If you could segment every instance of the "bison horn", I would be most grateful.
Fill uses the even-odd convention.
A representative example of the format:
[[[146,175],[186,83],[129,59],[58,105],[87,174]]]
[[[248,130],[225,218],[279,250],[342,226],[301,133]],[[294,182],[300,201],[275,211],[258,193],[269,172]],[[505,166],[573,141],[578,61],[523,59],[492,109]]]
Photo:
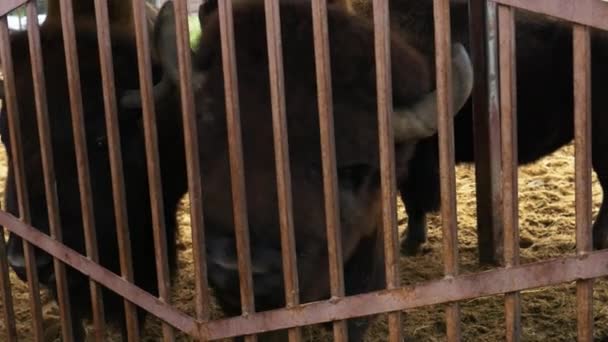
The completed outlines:
[[[155,101],[159,101],[169,95],[171,91],[179,85],[179,74],[177,57],[177,53],[174,10],[172,2],[169,1],[163,6],[158,14],[154,29],[154,45],[159,54],[159,58],[162,66],[164,74],[162,80],[154,86],[153,95]],[[140,90],[134,89],[126,92],[121,99],[121,105],[128,109],[141,108],[141,99]],[[192,86],[195,91],[201,88],[205,80],[204,74],[193,69],[192,82]]]
[[[436,90],[426,95],[422,100],[410,107],[401,109],[396,109],[394,113],[393,126],[395,140],[399,142],[407,140],[418,140],[435,134],[437,130],[437,118],[438,114],[437,95]],[[463,107],[470,95],[473,87],[473,69],[471,61],[465,48],[461,44],[455,43],[452,48],[452,68],[453,72],[452,83],[452,106],[454,116]]]

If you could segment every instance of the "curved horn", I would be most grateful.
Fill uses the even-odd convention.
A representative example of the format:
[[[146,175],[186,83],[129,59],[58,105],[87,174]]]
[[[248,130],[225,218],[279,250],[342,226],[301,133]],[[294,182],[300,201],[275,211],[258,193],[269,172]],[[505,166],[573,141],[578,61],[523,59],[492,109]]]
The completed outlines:
[[[409,107],[395,110],[393,122],[394,135],[395,141],[414,140],[421,139],[435,134],[437,130],[437,118],[438,114],[437,95],[436,90],[423,97],[420,101]],[[455,43],[452,47],[452,103],[453,115],[459,112],[466,102],[470,95],[473,87],[473,69],[471,61],[465,48],[460,43]]]
[[[177,48],[176,44],[177,40],[175,29],[175,19],[173,3],[169,1],[163,6],[158,14],[154,29],[154,42],[155,50],[158,51],[159,57],[163,70],[163,76],[160,82],[154,86],[153,93],[154,100],[158,101],[169,95],[174,87],[179,87],[179,76],[177,52]],[[121,106],[128,109],[141,108],[142,104],[141,94],[139,89],[134,89],[124,93],[121,99]],[[193,70],[192,81],[192,85],[193,89],[199,89],[202,85],[205,79],[204,74]]]

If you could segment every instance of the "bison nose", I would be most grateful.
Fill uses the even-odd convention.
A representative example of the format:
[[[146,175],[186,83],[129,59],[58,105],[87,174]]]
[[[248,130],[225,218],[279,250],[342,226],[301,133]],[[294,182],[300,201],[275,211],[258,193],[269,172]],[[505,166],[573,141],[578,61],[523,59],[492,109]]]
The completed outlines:
[[[9,238],[7,245],[7,261],[20,279],[25,281],[27,278],[27,272],[25,254],[23,248],[23,243],[22,239],[11,235]],[[46,274],[51,270],[52,262],[52,258],[47,254],[36,250],[35,257],[35,264],[38,274]]]

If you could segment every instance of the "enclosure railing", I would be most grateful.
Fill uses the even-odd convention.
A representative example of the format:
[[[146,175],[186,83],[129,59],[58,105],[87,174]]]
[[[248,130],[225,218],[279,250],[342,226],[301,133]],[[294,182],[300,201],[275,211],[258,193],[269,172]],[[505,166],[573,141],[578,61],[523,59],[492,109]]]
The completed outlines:
[[[389,313],[389,341],[401,341],[401,310],[447,302],[446,316],[448,341],[460,341],[459,301],[505,293],[506,333],[509,342],[521,339],[519,291],[577,281],[578,341],[591,341],[593,337],[592,295],[594,278],[608,276],[608,250],[591,252],[591,109],[590,27],[608,29],[608,5],[597,0],[498,0],[490,2],[471,0],[471,14],[487,13],[487,23],[476,23],[474,57],[491,75],[493,58],[498,58],[500,87],[485,75],[476,74],[476,97],[476,105],[492,107],[485,131],[497,133],[497,109],[500,109],[500,125],[502,178],[488,181],[501,186],[504,233],[504,267],[473,274],[459,275],[455,190],[453,125],[451,111],[450,17],[448,0],[434,0],[435,38],[438,98],[444,267],[444,278],[404,287],[399,283],[394,152],[391,126],[392,106],[388,1],[373,0],[377,75],[378,113],[385,254],[386,290],[345,297],[339,222],[331,83],[326,0],[312,0],[318,99],[322,145],[324,192],[332,299],[300,305],[292,208],[282,51],[278,0],[265,0],[271,92],[286,308],[255,313],[247,220],[232,6],[231,1],[219,1],[219,7],[229,140],[230,167],[243,315],[210,321],[210,295],[207,282],[202,197],[203,180],[200,176],[196,122],[191,84],[192,68],[189,51],[186,0],[175,0],[178,56],[187,163],[196,283],[196,317],[188,316],[170,305],[170,288],[156,126],[145,2],[133,0],[132,5],[142,91],[146,153],[153,219],[159,297],[154,297],[133,284],[133,274],[117,114],[111,49],[100,49],[101,66],[120,257],[121,275],[114,274],[98,264],[82,110],[79,69],[76,53],[72,0],[61,0],[62,24],[78,163],[78,175],[86,239],[86,257],[62,244],[53,161],[38,21],[27,20],[36,106],[42,152],[46,196],[50,221],[50,236],[31,228],[15,84],[7,12],[26,3],[28,19],[37,18],[35,1],[5,0],[0,3],[0,57],[3,73],[15,178],[18,192],[20,220],[5,212],[0,212],[0,225],[24,239],[34,338],[42,341],[42,315],[33,245],[54,256],[63,339],[73,341],[65,265],[75,268],[90,278],[96,339],[103,341],[104,325],[101,286],[106,287],[124,298],[129,341],[138,341],[136,305],[162,320],[164,341],[174,341],[174,328],[204,341],[244,335],[252,341],[257,333],[289,328],[289,341],[300,340],[299,327],[332,321],[335,340],[348,341],[345,319]],[[545,14],[573,22],[576,172],[576,221],[577,255],[520,265],[518,252],[516,95],[514,7]],[[17,340],[4,237],[0,241],[0,291],[9,342]],[[107,1],[95,0],[99,46],[111,46]],[[498,36],[481,34],[481,27],[498,27]],[[495,159],[488,174],[497,178]]]

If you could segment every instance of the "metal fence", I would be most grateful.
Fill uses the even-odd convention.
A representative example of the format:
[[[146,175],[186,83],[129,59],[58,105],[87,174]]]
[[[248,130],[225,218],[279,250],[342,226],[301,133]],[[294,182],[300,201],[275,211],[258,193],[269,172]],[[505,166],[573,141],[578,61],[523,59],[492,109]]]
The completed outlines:
[[[373,0],[377,75],[379,133],[382,172],[383,216],[387,290],[345,297],[340,244],[339,224],[336,212],[336,188],[326,0],[311,0],[315,37],[315,50],[326,204],[332,299],[301,305],[298,298],[293,225],[291,216],[288,159],[286,139],[283,72],[278,0],[266,0],[266,13],[278,184],[285,277],[286,308],[255,313],[244,199],[243,167],[236,71],[231,1],[219,1],[228,122],[231,173],[233,177],[239,272],[242,278],[243,315],[211,321],[204,254],[200,171],[193,92],[190,88],[192,73],[188,42],[187,20],[176,20],[184,130],[196,270],[196,317],[187,316],[169,304],[169,275],[163,229],[163,200],[161,194],[150,56],[144,2],[134,0],[132,6],[142,90],[146,152],[154,221],[159,297],[155,297],[132,284],[133,273],[126,217],[116,214],[122,274],[118,276],[99,265],[91,201],[91,190],[84,133],[79,71],[76,55],[74,19],[71,0],[61,0],[62,23],[78,164],[78,174],[86,236],[86,257],[63,245],[54,180],[39,30],[36,20],[27,20],[36,106],[43,155],[51,235],[47,235],[31,227],[22,154],[18,112],[13,65],[7,15],[14,8],[26,4],[28,18],[37,18],[36,1],[5,0],[0,3],[0,49],[19,203],[20,220],[5,212],[0,212],[0,225],[24,239],[35,340],[42,341],[42,316],[33,245],[54,256],[64,341],[72,341],[65,264],[89,276],[93,303],[93,319],[98,342],[103,340],[104,324],[101,286],[105,287],[124,297],[130,342],[138,340],[136,305],[162,320],[165,341],[172,340],[175,328],[201,340],[212,340],[237,336],[252,336],[270,330],[289,329],[289,341],[300,339],[299,327],[333,321],[335,340],[347,341],[345,319],[389,313],[390,341],[401,341],[401,310],[446,302],[447,337],[450,342],[460,340],[460,300],[505,293],[507,341],[519,340],[521,332],[519,291],[577,281],[578,340],[593,340],[592,278],[608,276],[608,250],[591,252],[591,213],[590,26],[608,30],[608,5],[597,0],[499,0],[493,1],[471,0],[473,59],[478,71],[474,94],[481,141],[492,142],[501,137],[502,143],[492,145],[480,162],[480,175],[484,175],[489,208],[481,207],[480,215],[498,225],[504,225],[504,234],[497,229],[482,231],[486,258],[504,257],[505,266],[485,272],[459,275],[452,118],[449,114],[451,85],[449,0],[435,0],[434,5],[439,124],[445,278],[402,288],[399,280],[394,175],[390,121],[392,109],[390,63],[388,0]],[[517,195],[517,153],[513,7],[546,14],[573,22],[575,97],[576,194],[577,256],[519,265]],[[125,203],[111,49],[100,49],[100,54],[116,213],[125,213]],[[4,239],[0,239],[0,287],[9,341],[17,341]],[[110,46],[108,10],[106,1],[95,1],[98,40],[101,46]],[[175,0],[176,16],[186,18],[187,0]],[[495,246],[503,243],[504,255],[494,255]],[[501,154],[497,154],[496,146],[502,146]],[[498,67],[490,61],[497,57]]]

